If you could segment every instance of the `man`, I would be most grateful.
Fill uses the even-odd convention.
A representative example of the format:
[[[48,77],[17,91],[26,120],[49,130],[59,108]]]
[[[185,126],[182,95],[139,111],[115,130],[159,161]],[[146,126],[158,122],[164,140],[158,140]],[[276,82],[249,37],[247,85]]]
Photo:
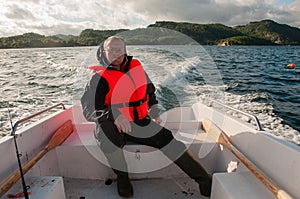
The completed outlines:
[[[87,120],[96,122],[95,137],[100,147],[104,153],[110,165],[117,176],[117,186],[119,195],[123,197],[129,197],[133,196],[133,188],[128,176],[127,165],[122,148],[128,142],[132,142],[151,146],[161,150],[164,154],[199,184],[200,191],[202,195],[209,196],[211,191],[211,177],[193,157],[188,151],[183,143],[175,139],[169,130],[159,125],[161,121],[157,106],[158,102],[155,95],[155,88],[153,84],[150,80],[139,61],[126,54],[126,46],[121,38],[113,36],[106,39],[100,46],[97,52],[97,56],[100,66],[92,66],[89,68],[95,72],[85,90],[85,92],[81,100],[85,117]]]

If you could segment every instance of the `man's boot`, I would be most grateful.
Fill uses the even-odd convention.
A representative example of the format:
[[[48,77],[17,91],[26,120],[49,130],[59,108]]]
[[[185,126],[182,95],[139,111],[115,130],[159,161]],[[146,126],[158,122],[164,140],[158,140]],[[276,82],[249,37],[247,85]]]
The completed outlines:
[[[188,151],[185,151],[175,162],[177,166],[178,166],[190,177],[196,181],[199,185],[199,187],[201,195],[206,196],[210,196],[211,194],[212,177],[210,176],[200,164]]]
[[[128,176],[128,172],[124,172],[127,171],[128,171],[127,166],[127,164],[122,149],[118,149],[116,150],[109,150],[111,151],[105,153],[107,159],[110,165],[114,172],[117,176],[117,184],[118,194],[122,197],[129,197],[133,196],[133,189],[132,185]]]
[[[114,171],[117,175],[117,184],[118,194],[122,197],[132,197],[134,192],[133,193],[133,188],[129,178],[127,172],[119,171],[114,169]]]

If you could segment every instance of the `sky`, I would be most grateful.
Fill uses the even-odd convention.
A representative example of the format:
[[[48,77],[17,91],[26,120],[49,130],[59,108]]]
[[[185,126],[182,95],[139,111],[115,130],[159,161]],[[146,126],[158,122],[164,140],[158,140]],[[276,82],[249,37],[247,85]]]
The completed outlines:
[[[212,23],[220,23],[229,26],[244,25],[252,21],[260,21],[266,19],[270,19],[280,23],[300,28],[300,0],[97,0],[99,1],[91,0],[0,0],[0,37],[6,37],[25,33],[32,32],[48,36],[58,34],[64,34],[79,35],[82,30],[87,29],[106,30],[126,28],[127,29],[143,28],[158,21],[164,21],[187,22],[203,24]]]

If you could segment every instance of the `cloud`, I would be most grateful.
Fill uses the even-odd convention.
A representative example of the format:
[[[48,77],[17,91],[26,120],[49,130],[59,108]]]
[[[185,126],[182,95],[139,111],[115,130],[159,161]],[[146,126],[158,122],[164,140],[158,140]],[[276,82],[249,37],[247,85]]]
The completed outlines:
[[[188,0],[184,1],[180,0],[167,0],[163,1],[159,0],[154,0],[150,1],[146,0],[141,0],[137,1],[133,0],[127,0],[127,4],[137,13],[149,20],[155,21],[158,20],[164,20],[187,21],[199,23],[223,23],[227,25],[231,25],[244,24],[254,20],[260,20],[268,18],[276,20],[290,15],[287,9],[273,5],[277,0],[248,0],[250,1],[238,0]],[[112,0],[117,4],[121,3],[121,0]],[[300,20],[298,16],[296,20]]]
[[[17,4],[13,4],[9,6],[9,12],[5,13],[5,16],[9,19],[16,20],[20,19],[25,20],[36,20],[36,19],[33,14],[32,14],[30,10],[24,9],[17,5]]]
[[[139,27],[144,27],[156,21],[160,21],[164,20],[171,21],[177,21],[199,23],[221,23],[230,26],[245,24],[251,21],[257,21],[265,19],[272,19],[280,23],[285,23],[299,27],[300,25],[299,1],[283,0],[251,0],[184,0],[150,0],[128,0],[125,2],[122,0],[100,0],[96,1],[92,0],[75,0],[71,1],[67,0],[9,0],[1,0],[0,15],[0,37],[21,34],[28,32],[34,32],[45,35],[60,34],[72,34],[77,35],[83,30],[88,28],[99,29],[115,29],[124,28],[131,29]]]
[[[286,9],[284,6],[284,8],[288,13],[288,15],[285,15],[283,19],[283,22],[291,24],[297,27],[300,27],[300,9],[299,11],[300,5],[300,1],[298,0],[299,1],[294,1],[289,5],[288,5]]]

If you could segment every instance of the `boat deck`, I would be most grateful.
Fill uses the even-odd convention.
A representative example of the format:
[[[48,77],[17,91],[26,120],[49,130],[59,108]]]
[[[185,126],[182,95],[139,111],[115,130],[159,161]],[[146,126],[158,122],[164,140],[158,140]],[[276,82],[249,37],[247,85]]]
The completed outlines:
[[[206,107],[201,104],[196,104],[192,109],[184,108],[172,109],[167,112],[168,116],[164,126],[173,132],[175,138],[184,142],[191,152],[201,163],[208,173],[213,174],[213,181],[211,199],[239,198],[248,199],[258,198],[263,199],[277,198],[257,177],[225,147],[220,146],[203,131],[201,123],[204,118],[214,118],[217,125],[222,127],[223,132],[228,132],[232,143],[264,173],[278,184],[280,188],[284,190],[295,198],[299,198],[299,182],[300,149],[264,132],[255,130],[249,125],[212,109]],[[108,198],[119,198],[117,191],[116,181],[107,179],[115,179],[115,175],[108,165],[104,155],[94,139],[94,124],[85,121],[82,115],[81,107],[74,106],[70,109],[59,112],[19,131],[18,142],[19,147],[23,163],[34,156],[48,141],[52,137],[54,132],[67,120],[74,117],[74,131],[63,144],[50,151],[25,174],[26,184],[30,186],[30,199],[85,199]],[[188,177],[160,151],[147,146],[135,144],[124,146],[125,156],[134,189],[134,198],[153,198],[157,199],[164,198],[194,198],[207,199],[207,197],[201,196],[196,182]],[[18,168],[15,156],[14,139],[10,137],[0,141],[0,150],[2,159],[0,177],[3,181]],[[7,193],[14,195],[22,194],[22,187],[19,180]],[[7,199],[6,194],[0,199]]]
[[[134,196],[131,198],[158,199],[176,199],[189,198],[206,199],[209,197],[205,197],[200,194],[198,186],[194,181],[189,178],[178,178],[176,179],[154,179],[132,180],[131,182],[134,188]],[[93,199],[100,198],[104,199],[117,198],[122,198],[118,196],[117,189],[116,181],[114,180],[110,183],[106,183],[102,180],[90,180],[82,179],[64,178],[64,183],[66,195],[66,199]]]

